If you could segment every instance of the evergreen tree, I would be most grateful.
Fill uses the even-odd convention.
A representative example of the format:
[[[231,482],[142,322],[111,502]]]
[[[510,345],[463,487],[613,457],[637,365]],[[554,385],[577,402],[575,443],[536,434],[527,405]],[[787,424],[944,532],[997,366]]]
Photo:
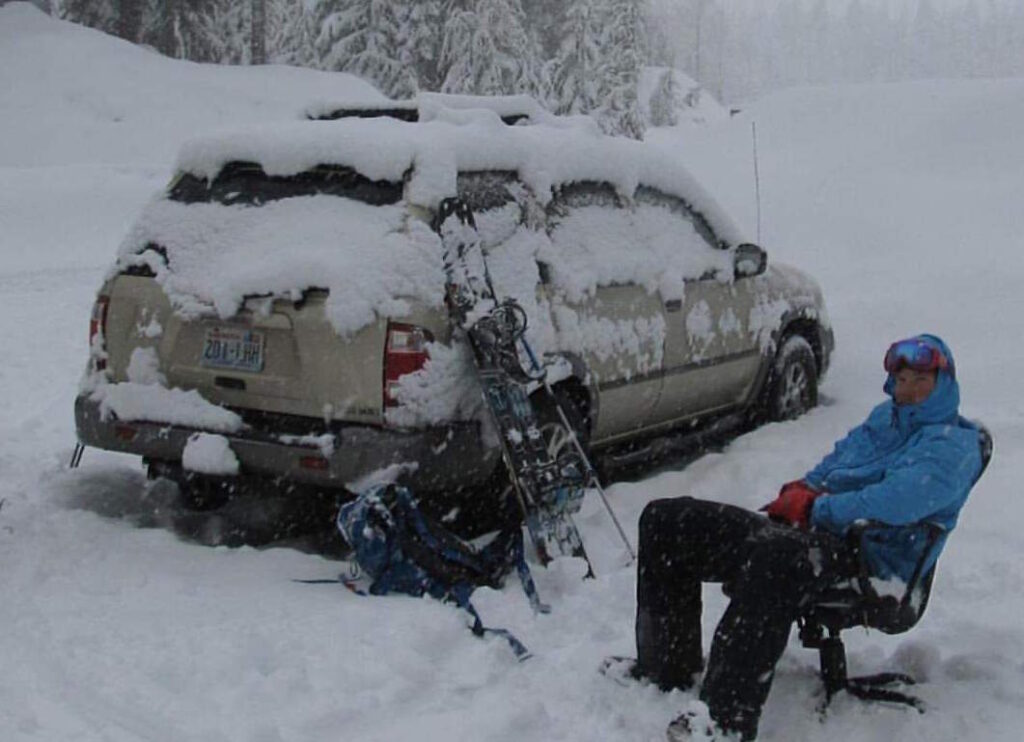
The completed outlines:
[[[562,40],[558,53],[547,67],[551,89],[549,97],[553,110],[558,114],[575,114],[588,113],[598,106],[598,76],[601,65],[600,37],[601,33],[600,22],[593,0],[571,0],[566,9],[560,35]]]
[[[476,66],[474,57],[476,50],[474,42],[479,22],[477,14],[473,10],[456,8],[449,5],[449,11],[444,28],[439,73],[443,74],[443,80],[440,88],[443,93],[468,93],[475,92],[474,70]]]
[[[678,124],[678,113],[677,109],[680,93],[679,84],[672,69],[667,69],[661,75],[657,86],[651,96],[649,107],[650,111],[650,124],[657,127],[672,126]],[[696,104],[696,99],[691,101]]]
[[[207,50],[204,57],[195,56],[187,57],[196,61],[205,61],[223,64],[242,65],[252,63],[252,6],[251,2],[232,0],[209,0],[196,22],[195,27],[197,36],[203,39]]]
[[[931,0],[920,0],[912,23],[909,50],[909,73],[911,78],[925,78],[937,74],[937,52],[940,45],[941,26],[937,12]]]
[[[600,97],[601,103],[596,115],[597,121],[605,133],[642,139],[645,126],[638,102],[638,86],[643,57],[644,43],[639,5],[640,0],[611,0],[605,22],[606,33],[603,46],[606,54],[606,61],[602,68]]]
[[[562,32],[568,5],[572,2],[553,2],[549,0],[520,0],[525,20],[525,27],[537,40],[539,47],[539,55],[541,60],[550,60],[556,57],[564,39]]]
[[[446,73],[441,88],[442,92],[493,95],[524,93],[535,95],[540,91],[539,60],[539,47],[524,26],[525,19],[519,0],[479,0],[474,10],[466,9],[456,10],[445,26],[445,34],[442,49],[442,64]]]
[[[981,16],[975,0],[971,0],[953,16],[952,44],[949,62],[952,73],[964,76],[975,76],[984,68],[987,49],[979,45],[982,27]]]
[[[408,9],[405,4],[387,0],[324,0],[320,7],[320,30],[316,43],[320,68],[348,72],[370,80],[385,94],[394,98],[408,98],[416,93],[417,85],[413,70],[399,59],[398,38],[404,15]]]
[[[400,38],[400,59],[414,69],[419,86],[420,90],[439,91],[444,79],[441,66],[441,56],[444,33],[444,9],[441,0],[413,0],[407,17],[405,29]]]
[[[224,42],[220,40],[213,20],[221,11],[217,0],[148,0],[143,22],[142,37],[144,42],[148,43],[167,56],[202,62],[218,62]]]
[[[65,0],[58,14],[63,19],[103,31],[110,34],[117,34],[121,9],[119,0]]]
[[[306,9],[305,0],[270,0],[268,5],[267,28],[268,60],[275,63],[306,67],[316,67],[315,44],[316,35],[315,16]]]
[[[250,0],[250,63],[256,65],[267,64],[267,51],[266,47],[267,37],[267,0]]]
[[[116,32],[118,36],[132,42],[138,42],[141,36],[144,4],[141,0],[117,0],[119,8]]]

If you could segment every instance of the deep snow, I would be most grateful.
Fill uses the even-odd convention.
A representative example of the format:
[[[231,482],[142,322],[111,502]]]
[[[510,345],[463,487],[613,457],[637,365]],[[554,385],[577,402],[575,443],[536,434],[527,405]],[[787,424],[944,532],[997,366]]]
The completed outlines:
[[[48,19],[25,4],[0,7],[0,310],[6,361],[0,369],[5,401],[0,440],[0,740],[448,740],[656,740],[690,696],[617,686],[595,672],[604,655],[632,653],[633,576],[610,522],[590,495],[578,520],[600,576],[583,583],[581,564],[564,559],[534,574],[554,613],[535,618],[513,579],[503,592],[480,591],[475,601],[487,622],[512,628],[536,656],[518,665],[501,639],[475,640],[459,612],[433,602],[399,598],[361,599],[333,586],[297,584],[291,578],[332,577],[345,565],[292,549],[228,549],[177,538],[179,516],[160,490],[147,493],[137,459],[88,450],[80,470],[65,470],[74,440],[71,405],[87,352],[88,315],[95,290],[137,210],[167,180],[181,139],[207,127],[291,118],[313,100],[372,96],[366,85],[346,76],[279,68],[229,69],[169,61],[91,31]],[[808,269],[824,286],[838,345],[820,408],[796,422],[767,426],[685,466],[670,464],[642,481],[616,483],[607,493],[633,539],[642,504],[655,497],[690,494],[756,507],[773,495],[779,483],[802,474],[880,398],[882,353],[889,340],[924,330],[940,333],[956,352],[966,414],[983,419],[994,433],[996,453],[943,554],[928,614],[912,633],[897,638],[851,630],[846,637],[852,673],[895,666],[917,672],[927,715],[839,699],[823,723],[814,713],[817,656],[793,643],[784,657],[761,726],[764,740],[1018,740],[1024,715],[1024,584],[1017,484],[1023,471],[1024,408],[1016,377],[1022,361],[1020,196],[1024,191],[1024,80],[1006,80],[804,89],[771,96],[715,128],[652,131],[649,138],[686,163],[749,232],[756,230],[751,161],[751,121],[757,122],[763,204],[762,241],[770,256]],[[717,588],[706,590],[706,641],[724,602]],[[217,542],[216,521],[202,525],[199,540]]]

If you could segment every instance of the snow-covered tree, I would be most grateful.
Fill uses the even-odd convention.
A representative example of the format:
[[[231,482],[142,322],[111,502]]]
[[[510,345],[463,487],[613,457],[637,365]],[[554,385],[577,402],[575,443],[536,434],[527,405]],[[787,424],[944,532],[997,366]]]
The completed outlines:
[[[176,58],[203,62],[222,61],[219,57],[226,42],[220,38],[222,32],[213,21],[223,11],[217,0],[144,0],[148,3],[144,13],[142,39],[165,55]]]
[[[675,126],[678,122],[678,107],[681,91],[673,69],[666,69],[660,76],[657,86],[651,95],[649,104],[650,116],[650,122],[652,126]]]
[[[315,50],[316,28],[314,14],[307,10],[305,0],[269,0],[267,22],[267,52],[269,62],[314,68],[316,59]]]
[[[937,11],[931,0],[919,0],[916,13],[913,20],[908,48],[909,52],[909,69],[911,77],[928,77],[937,73],[937,53],[942,32],[942,28]]]
[[[117,34],[121,5],[120,0],[65,0],[60,9],[58,15],[67,20],[101,30],[111,34]]]
[[[404,3],[387,0],[324,0],[320,6],[320,30],[316,43],[320,68],[348,72],[370,80],[387,95],[394,98],[409,98],[417,92],[417,85],[413,69],[400,60],[399,35],[408,6]]]
[[[525,19],[525,26],[529,32],[535,36],[539,45],[539,55],[542,60],[551,60],[556,56],[561,46],[563,38],[562,31],[566,9],[571,4],[570,0],[563,0],[557,3],[550,0],[520,0]]]
[[[201,59],[194,56],[189,58],[198,61],[210,61],[222,64],[252,64],[252,5],[248,1],[228,0],[211,0],[206,6],[196,25],[210,50],[210,59]]]
[[[557,114],[573,114],[588,113],[598,107],[599,75],[601,71],[601,26],[594,0],[571,0],[568,4],[560,31],[562,41],[556,56],[547,66],[547,76],[550,86],[549,101]]]
[[[645,127],[638,101],[638,86],[640,69],[642,65],[644,45],[642,20],[639,5],[641,0],[611,0],[605,21],[604,50],[606,59],[601,76],[602,87],[600,94],[601,102],[595,116],[603,131],[610,134],[642,139]]]
[[[446,22],[441,56],[445,77],[441,87],[442,92],[493,95],[521,93],[538,94],[540,87],[539,62],[539,47],[535,40],[526,30],[525,19],[519,0],[478,0],[473,9],[467,8],[456,10]]]
[[[267,0],[250,0],[250,63],[256,65],[267,63]]]
[[[444,78],[441,68],[441,55],[444,32],[444,7],[441,0],[413,0],[406,18],[405,26],[399,38],[399,52],[401,61],[412,67],[417,78],[419,89],[439,92]]]

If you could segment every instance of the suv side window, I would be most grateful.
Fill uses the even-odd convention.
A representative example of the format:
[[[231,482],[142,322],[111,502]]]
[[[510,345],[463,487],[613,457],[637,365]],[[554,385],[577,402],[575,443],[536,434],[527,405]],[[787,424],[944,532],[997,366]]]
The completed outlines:
[[[592,266],[601,262],[601,255],[606,254],[609,247],[625,250],[637,241],[631,211],[613,186],[607,182],[582,181],[565,184],[556,191],[546,210],[548,235],[550,239],[550,250],[542,256],[541,275],[545,283],[559,282],[563,288],[568,288],[570,297],[580,300],[584,291],[583,286],[576,286],[578,277],[591,271],[577,270],[587,265]],[[599,280],[599,284],[609,286],[621,284],[610,278],[606,280]],[[604,278],[598,268],[598,279]]]
[[[522,224],[526,190],[514,171],[470,171],[457,173],[456,185],[458,196],[469,205],[473,212],[479,234],[485,248],[496,246],[509,239]]]
[[[638,223],[650,229],[652,240],[670,239],[673,248],[686,252],[691,269],[685,276],[686,280],[706,280],[718,278],[721,271],[729,272],[731,264],[726,252],[728,245],[717,238],[707,221],[683,199],[648,186],[640,185],[635,195],[635,209]]]
[[[321,194],[348,198],[372,205],[391,205],[399,202],[402,197],[402,184],[385,181],[372,181],[348,166],[322,164],[291,176],[268,176],[257,163],[231,162],[224,166],[212,182],[186,172],[179,173],[168,186],[168,193],[170,200],[188,204],[213,202],[227,205],[240,204],[258,207],[266,202],[288,198]]]
[[[589,181],[564,184],[555,194],[548,208],[549,222],[556,224],[573,209],[595,206],[609,208],[622,208],[624,204],[614,187],[608,183]]]
[[[691,205],[681,198],[667,194],[654,188],[642,185],[637,188],[635,200],[638,205],[650,205],[666,209],[675,214],[690,225],[710,248],[725,249],[729,246],[718,239],[704,217],[693,209]]]

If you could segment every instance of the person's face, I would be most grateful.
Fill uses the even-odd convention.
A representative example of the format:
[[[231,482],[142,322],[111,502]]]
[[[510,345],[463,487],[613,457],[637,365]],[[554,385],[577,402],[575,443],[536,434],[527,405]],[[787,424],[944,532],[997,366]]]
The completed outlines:
[[[894,376],[895,384],[893,396],[897,405],[912,405],[921,403],[928,397],[934,388],[936,383],[937,371],[918,371],[908,368],[902,368]]]

